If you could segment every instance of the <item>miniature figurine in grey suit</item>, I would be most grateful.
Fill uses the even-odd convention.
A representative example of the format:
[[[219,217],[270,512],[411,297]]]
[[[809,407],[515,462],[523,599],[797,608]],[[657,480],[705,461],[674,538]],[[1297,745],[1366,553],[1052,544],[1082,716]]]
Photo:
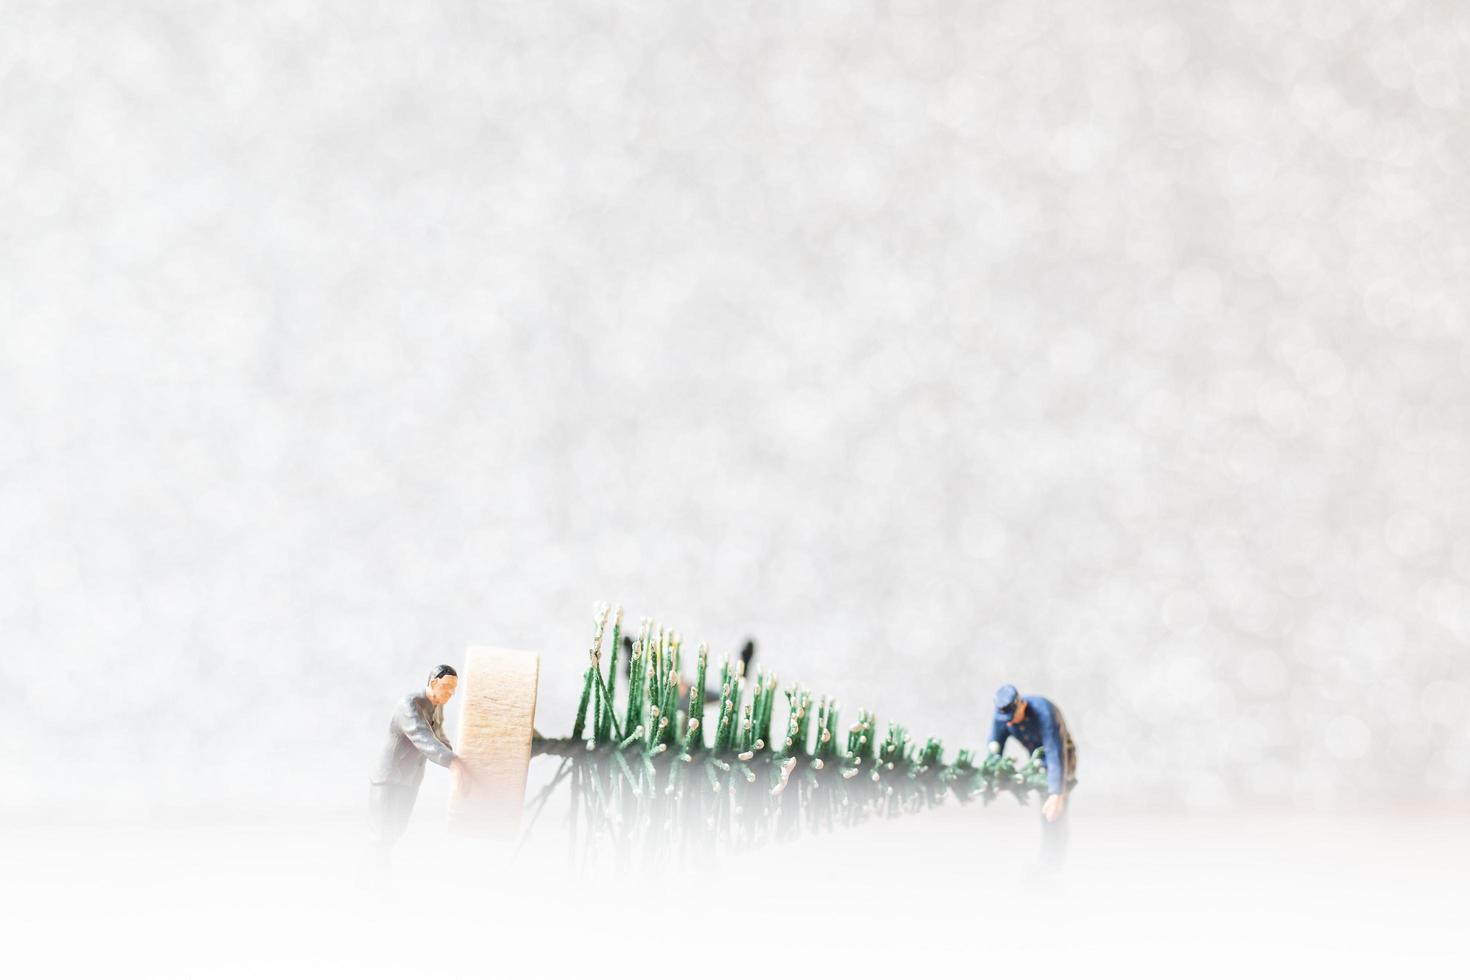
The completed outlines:
[[[462,766],[443,731],[443,706],[454,694],[457,684],[457,672],[449,665],[440,665],[431,673],[424,691],[407,695],[399,705],[388,726],[388,738],[371,780],[369,798],[370,822],[374,839],[383,857],[405,830],[422,780],[426,759],[454,771],[457,778],[462,774]]]

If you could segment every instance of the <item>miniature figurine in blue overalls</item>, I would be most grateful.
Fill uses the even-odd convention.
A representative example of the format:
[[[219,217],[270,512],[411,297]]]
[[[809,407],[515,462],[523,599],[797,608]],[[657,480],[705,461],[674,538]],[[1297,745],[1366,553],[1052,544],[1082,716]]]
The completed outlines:
[[[1021,696],[1014,685],[1007,684],[999,688],[994,696],[995,715],[992,727],[989,749],[992,755],[1000,755],[1008,738],[1013,737],[1029,751],[1043,749],[1043,759],[1047,774],[1048,796],[1042,808],[1043,815],[1048,822],[1056,821],[1065,811],[1067,792],[1076,780],[1076,749],[1060,710],[1046,698],[1034,695]]]

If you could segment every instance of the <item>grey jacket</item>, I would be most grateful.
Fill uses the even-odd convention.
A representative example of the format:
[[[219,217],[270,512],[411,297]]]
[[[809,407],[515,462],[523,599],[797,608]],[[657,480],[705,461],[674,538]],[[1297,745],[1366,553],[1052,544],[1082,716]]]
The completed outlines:
[[[422,782],[425,758],[447,768],[456,757],[443,730],[443,708],[431,703],[423,691],[408,696],[399,704],[388,726],[388,738],[371,780],[372,784],[392,784],[416,787]]]

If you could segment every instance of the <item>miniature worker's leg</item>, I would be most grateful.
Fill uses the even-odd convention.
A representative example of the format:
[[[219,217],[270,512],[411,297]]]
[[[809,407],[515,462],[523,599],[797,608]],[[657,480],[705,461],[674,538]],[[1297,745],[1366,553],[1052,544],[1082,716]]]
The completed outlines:
[[[1063,759],[1059,762],[1063,767],[1063,782],[1068,801],[1059,817],[1053,821],[1046,820],[1044,816],[1041,821],[1042,843],[1040,853],[1040,865],[1043,870],[1059,870],[1064,864],[1067,850],[1068,830],[1070,824],[1071,792],[1076,782],[1077,755],[1075,745],[1068,736],[1063,747]]]
[[[1042,838],[1039,856],[1039,865],[1042,870],[1059,870],[1065,862],[1067,847],[1069,816],[1065,813],[1054,821],[1049,821],[1042,817],[1040,821]]]
[[[416,798],[417,787],[388,784],[370,784],[368,800],[368,819],[369,839],[358,873],[359,885],[371,888],[383,888],[391,885],[391,849],[404,832]]]
[[[403,833],[411,815],[416,796],[417,787],[389,784],[372,784],[370,788],[369,805],[370,828],[375,845],[384,858]]]

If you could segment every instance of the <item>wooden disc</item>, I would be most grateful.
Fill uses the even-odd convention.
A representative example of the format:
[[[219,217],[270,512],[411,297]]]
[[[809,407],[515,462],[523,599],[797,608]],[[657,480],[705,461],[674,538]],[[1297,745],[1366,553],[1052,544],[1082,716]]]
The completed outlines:
[[[467,785],[455,783],[449,806],[449,831],[456,834],[482,837],[513,838],[519,826],[532,743],[539,668],[538,653],[472,645],[467,652],[457,691],[463,700],[460,729],[453,748],[464,761],[470,778]]]

